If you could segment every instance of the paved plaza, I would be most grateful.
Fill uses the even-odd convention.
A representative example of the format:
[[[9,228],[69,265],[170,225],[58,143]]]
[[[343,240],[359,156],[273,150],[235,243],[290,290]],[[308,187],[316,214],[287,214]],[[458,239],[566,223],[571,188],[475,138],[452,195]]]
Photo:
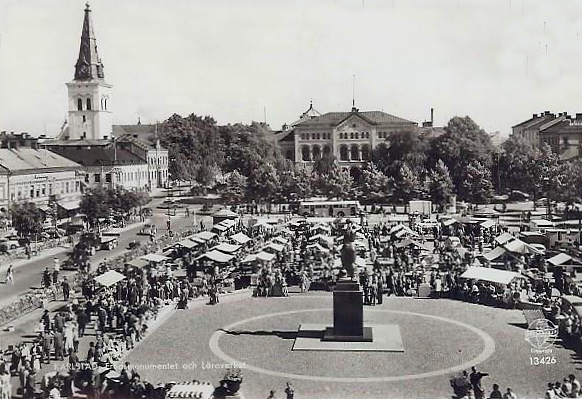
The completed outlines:
[[[318,292],[305,295],[295,294],[288,298],[252,298],[239,295],[216,306],[198,304],[187,310],[178,311],[156,330],[129,355],[128,360],[137,367],[170,364],[171,370],[141,370],[141,375],[152,382],[202,380],[218,383],[223,373],[220,368],[229,363],[242,364],[244,375],[243,392],[247,398],[265,397],[272,388],[281,394],[287,381],[292,381],[298,398],[416,398],[429,397],[450,398],[453,392],[448,382],[451,376],[474,365],[491,375],[483,380],[488,393],[495,382],[504,389],[509,386],[521,397],[542,397],[547,381],[558,381],[571,372],[577,373],[580,368],[573,352],[555,344],[552,355],[556,357],[556,365],[530,365],[530,346],[525,340],[525,320],[521,311],[500,309],[443,299],[388,298],[383,305],[365,308],[365,323],[400,325],[405,353],[333,352],[291,351],[298,328],[301,323],[332,323],[332,297],[330,293]]]

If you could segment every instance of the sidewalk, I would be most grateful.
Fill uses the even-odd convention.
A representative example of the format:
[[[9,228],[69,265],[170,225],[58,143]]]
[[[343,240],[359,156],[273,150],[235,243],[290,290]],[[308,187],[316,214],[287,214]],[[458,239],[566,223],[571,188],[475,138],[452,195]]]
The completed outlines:
[[[37,332],[44,309],[38,309],[18,319],[9,324],[14,327],[14,331],[8,331],[4,329],[0,331],[0,348],[3,352],[10,345],[15,345],[21,342],[31,342],[38,334]],[[148,338],[152,332],[166,322],[171,316],[180,311],[175,309],[176,301],[159,309],[158,316],[148,324],[148,334],[134,346],[136,347],[143,344]],[[81,360],[85,360],[90,341],[95,341],[95,325],[96,321],[94,317],[93,320],[87,327],[85,337],[80,339],[79,350],[78,355]],[[221,303],[213,306],[220,306],[224,303],[235,301],[245,298],[250,295],[251,291],[248,288],[221,295]],[[62,361],[51,360],[51,365],[43,365],[37,377],[37,381],[41,381],[42,378],[46,373],[59,370],[59,366],[65,364],[68,360]],[[205,306],[208,303],[209,297],[199,297],[189,301],[189,309]],[[47,308],[51,313],[51,318],[56,310],[62,308],[67,304],[63,301],[57,301],[49,304]],[[19,384],[18,377],[12,377],[11,380],[14,394]],[[127,351],[124,355],[116,364],[121,366],[131,351]],[[74,297],[79,297],[80,293],[75,293]]]
[[[14,270],[22,266],[31,262],[45,259],[62,253],[71,250],[71,246],[67,244],[63,244],[47,250],[40,252],[40,255],[33,256],[29,259],[19,259],[12,262],[7,261],[2,263],[0,266],[0,275],[4,275],[10,264],[12,265]],[[120,229],[122,233],[130,230],[147,224],[151,222],[149,218],[142,222],[137,222],[126,226]]]

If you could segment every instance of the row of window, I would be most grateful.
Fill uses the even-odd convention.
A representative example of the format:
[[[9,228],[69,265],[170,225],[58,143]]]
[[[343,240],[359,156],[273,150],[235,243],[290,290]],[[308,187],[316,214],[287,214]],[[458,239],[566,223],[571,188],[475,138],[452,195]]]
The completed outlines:
[[[343,140],[352,139],[369,139],[370,137],[370,133],[368,132],[361,132],[361,134],[358,132],[351,132],[350,131],[349,136],[347,132],[345,133],[340,133],[340,139],[345,139]]]
[[[148,178],[148,171],[136,171],[134,172],[123,172],[118,174],[117,182],[130,182],[135,180],[144,179],[144,180]],[[101,183],[101,174],[96,172],[93,176],[94,183]],[[105,173],[105,183],[112,183],[112,173]],[[162,179],[166,179],[168,172],[166,171],[158,171],[161,175]],[[150,179],[156,178],[157,171],[150,171]],[[85,178],[85,182],[90,184],[90,175],[86,173]]]
[[[63,182],[55,182],[55,186],[53,189],[53,183],[43,184],[34,184],[30,185],[24,184],[19,184],[16,188],[16,193],[12,192],[11,195],[11,200],[19,199],[31,199],[49,196],[55,194],[65,194],[79,192],[80,188],[80,184],[79,181],[67,181]]]
[[[85,103],[82,98],[78,98],[77,101],[77,110],[79,111],[88,110],[88,111],[92,110],[92,103],[91,98],[86,98]],[[107,110],[107,107],[108,97],[105,96],[101,98],[101,110]]]
[[[318,132],[316,133],[301,133],[300,137],[301,137],[302,140],[321,140],[319,139],[327,140],[331,139],[331,133],[327,132],[320,133]]]
[[[346,145],[340,145],[339,150],[339,157],[341,161],[369,161],[371,153],[370,151],[370,147],[367,143],[361,146],[354,144],[350,146]],[[317,145],[309,146],[305,145],[300,148],[302,162],[303,161],[309,162],[317,160],[321,158],[322,154],[327,154],[331,153],[331,147],[327,145],[323,146],[323,148]]]
[[[353,132],[347,133],[339,132],[339,138],[343,140],[353,139],[357,140],[360,139],[370,139],[370,132]],[[331,133],[301,133],[300,136],[301,140],[327,140],[331,139]],[[387,138],[390,132],[382,131],[377,131],[377,138]]]
[[[149,161],[150,166],[156,165],[156,160],[158,165],[167,165],[168,163],[168,158],[165,156],[161,156],[157,158],[150,158]]]

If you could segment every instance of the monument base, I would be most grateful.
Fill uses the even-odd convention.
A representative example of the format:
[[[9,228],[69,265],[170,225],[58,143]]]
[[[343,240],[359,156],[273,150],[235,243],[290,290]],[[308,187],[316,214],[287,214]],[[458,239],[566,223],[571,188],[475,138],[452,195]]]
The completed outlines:
[[[297,337],[292,348],[293,351],[345,351],[368,352],[404,352],[404,348],[399,326],[394,325],[372,324],[365,327],[370,328],[373,336],[373,341],[349,341],[344,339],[340,340],[323,340],[329,325],[323,324],[302,324],[299,328]]]
[[[352,342],[373,342],[373,331],[371,327],[363,327],[363,331],[362,335],[343,335],[339,332],[335,331],[333,327],[327,327],[325,330],[324,335],[322,339],[324,341],[329,341]]]

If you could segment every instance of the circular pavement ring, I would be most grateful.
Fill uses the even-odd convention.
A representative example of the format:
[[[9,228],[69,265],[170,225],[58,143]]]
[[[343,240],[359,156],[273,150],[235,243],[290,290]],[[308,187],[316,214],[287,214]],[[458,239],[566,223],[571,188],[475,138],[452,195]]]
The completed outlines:
[[[394,382],[406,380],[429,378],[462,371],[487,360],[495,351],[495,342],[487,333],[471,325],[458,321],[438,316],[424,314],[404,311],[385,309],[367,309],[367,312],[390,313],[422,317],[436,320],[456,325],[467,329],[477,334],[484,342],[484,349],[478,356],[460,365],[441,369],[423,373],[397,376],[375,377],[331,377],[307,375],[282,372],[261,368],[233,358],[222,351],[219,345],[220,337],[225,334],[224,330],[228,330],[246,323],[263,319],[292,314],[327,311],[333,310],[329,308],[318,308],[314,309],[304,309],[280,312],[261,315],[249,318],[232,323],[215,332],[211,337],[209,341],[210,350],[219,358],[229,364],[244,365],[239,367],[258,373],[288,379],[328,382],[358,383],[367,382]]]

